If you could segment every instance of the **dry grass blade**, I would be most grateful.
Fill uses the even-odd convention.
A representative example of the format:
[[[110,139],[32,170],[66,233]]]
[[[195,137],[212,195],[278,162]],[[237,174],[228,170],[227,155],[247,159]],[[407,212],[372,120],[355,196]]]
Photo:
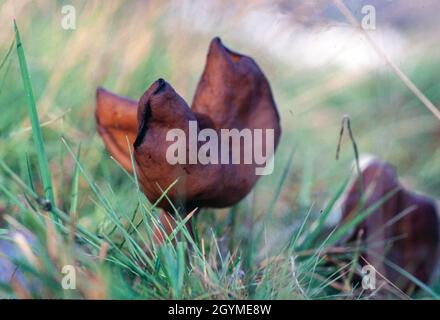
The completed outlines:
[[[368,42],[379,56],[393,71],[397,76],[408,88],[423,104],[427,108],[440,120],[440,111],[412,81],[406,75],[393,61],[389,59],[382,49],[377,45],[369,35],[362,27],[348,8],[341,0],[333,0],[335,5],[353,26],[359,30],[363,35]]]

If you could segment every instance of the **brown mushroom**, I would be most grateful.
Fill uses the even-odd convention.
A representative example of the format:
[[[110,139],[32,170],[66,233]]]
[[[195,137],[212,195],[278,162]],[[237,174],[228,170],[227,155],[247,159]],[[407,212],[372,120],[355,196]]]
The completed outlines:
[[[378,273],[402,290],[407,291],[415,287],[414,283],[397,270],[397,266],[409,272],[422,282],[426,283],[430,281],[438,262],[439,242],[439,222],[437,210],[434,201],[427,197],[415,193],[405,188],[399,181],[395,169],[388,163],[375,159],[370,159],[362,169],[362,188],[360,193],[358,181],[354,181],[345,196],[342,207],[342,222],[352,219],[355,213],[373,206],[378,206],[356,229],[348,241],[354,241],[359,235],[366,244],[367,248],[363,255],[364,259],[378,271]],[[361,202],[361,191],[364,195],[364,203]]]
[[[132,167],[129,149],[133,144],[137,134],[137,102],[133,100],[116,95],[102,88],[98,88],[96,94],[96,110],[95,115],[98,132],[102,138],[111,155],[128,171],[132,173]],[[129,144],[126,142],[128,137]]]
[[[257,174],[261,165],[254,156],[249,157],[245,137],[238,138],[239,153],[233,150],[231,139],[214,144],[213,135],[222,136],[223,130],[236,130],[240,132],[259,132],[260,138],[252,138],[253,147],[259,147],[265,159],[270,159],[278,144],[281,133],[278,113],[268,81],[258,66],[252,58],[236,53],[224,47],[219,38],[215,38],[211,42],[204,71],[198,84],[191,109],[166,80],[160,79],[153,83],[141,97],[137,106],[131,100],[119,97],[102,89],[98,89],[97,98],[96,119],[98,130],[108,150],[126,169],[131,170],[129,151],[125,135],[133,146],[136,171],[143,191],[150,201],[155,202],[160,198],[164,190],[177,180],[176,185],[168,191],[167,196],[181,210],[187,213],[195,208],[206,207],[225,207],[235,204],[248,194],[262,173]],[[183,149],[185,162],[171,163],[167,159],[167,153],[176,141],[168,139],[167,135],[174,128],[188,136],[192,134],[210,133],[201,139],[197,139],[194,145],[186,144]],[[171,206],[167,199],[163,199],[158,206],[170,212]],[[199,161],[193,151],[204,149],[205,161]],[[218,154],[217,162],[211,155]],[[268,138],[272,132],[272,142]]]

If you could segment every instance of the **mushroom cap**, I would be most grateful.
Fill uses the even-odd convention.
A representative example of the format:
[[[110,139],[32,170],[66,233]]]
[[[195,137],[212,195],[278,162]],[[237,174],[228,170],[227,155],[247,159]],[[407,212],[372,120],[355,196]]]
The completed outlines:
[[[146,90],[135,107],[133,101],[119,97],[102,90],[98,90],[96,115],[98,130],[108,150],[126,169],[131,170],[131,164],[126,135],[132,144],[136,170],[142,190],[151,202],[159,200],[166,189],[177,180],[176,184],[167,193],[167,197],[175,205],[190,210],[196,207],[225,207],[235,204],[247,195],[260,177],[256,172],[258,165],[252,156],[251,162],[245,163],[247,146],[244,138],[239,140],[240,154],[233,154],[232,148],[222,153],[220,138],[224,129],[242,131],[260,129],[262,139],[252,138],[253,147],[260,147],[269,162],[279,142],[281,131],[278,112],[266,77],[252,58],[231,51],[222,44],[218,37],[211,41],[204,70],[198,84],[191,108],[169,83],[162,79],[156,81]],[[217,144],[213,143],[210,150],[219,155],[219,160],[203,164],[198,161],[191,161],[193,150],[197,152],[211,139],[205,136],[205,141],[196,141],[196,149],[190,149],[188,141],[190,137],[190,121],[195,124],[197,135],[201,132],[217,135],[218,139]],[[172,129],[179,130],[187,137],[184,163],[171,164],[167,159],[167,150],[177,142],[166,138]],[[171,205],[167,199],[162,199],[158,206],[167,210],[171,210]],[[266,142],[268,129],[273,131],[273,149]],[[122,116],[127,110],[127,117]],[[238,158],[238,163],[231,163]],[[229,161],[221,161],[222,157]]]
[[[127,171],[132,172],[132,167],[129,146],[133,146],[137,133],[137,101],[119,96],[108,91],[103,88],[98,88],[96,92],[96,104],[95,117],[97,130],[109,152]],[[129,141],[127,142],[127,137]]]
[[[383,161],[372,159],[362,169],[362,192],[366,195],[364,209],[378,206],[355,230],[349,241],[355,240],[359,231],[363,229],[362,238],[366,241],[367,247],[364,258],[389,280],[403,290],[408,290],[413,286],[412,282],[395,269],[390,262],[406,270],[425,283],[429,282],[434,272],[438,262],[439,240],[439,220],[436,206],[433,200],[405,188],[399,181],[394,167]],[[346,194],[342,207],[342,222],[351,219],[357,210],[362,209],[358,181],[353,181]]]

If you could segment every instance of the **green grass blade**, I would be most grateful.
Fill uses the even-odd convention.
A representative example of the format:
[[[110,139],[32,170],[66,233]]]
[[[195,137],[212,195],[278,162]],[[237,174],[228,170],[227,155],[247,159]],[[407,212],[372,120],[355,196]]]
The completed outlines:
[[[35,189],[33,183],[31,168],[28,154],[26,152],[26,163],[28,178],[30,187],[35,193]]]
[[[32,130],[33,138],[37,149],[37,153],[41,176],[45,192],[45,196],[50,202],[53,207],[55,204],[51,177],[47,155],[45,151],[45,148],[40,125],[34,97],[31,83],[26,61],[24,50],[22,45],[18,28],[14,19],[14,25],[16,42],[16,46],[20,69],[27,100],[29,114]]]
[[[338,242],[344,235],[348,234],[350,230],[354,229],[356,227],[370,215],[373,213],[389,199],[396,194],[400,189],[396,188],[385,194],[382,198],[366,209],[356,215],[346,222],[336,230],[332,237],[328,241],[328,245],[332,245]]]
[[[76,161],[72,180],[71,195],[71,199],[70,212],[68,212],[72,215],[76,215],[77,208],[78,194],[78,188],[79,174],[80,172],[78,163]],[[78,145],[77,154],[77,158],[79,162],[80,159],[80,154],[81,144]]]
[[[284,185],[285,181],[288,176],[292,164],[294,153],[296,149],[293,147],[289,155],[287,162],[285,166],[279,182],[276,187],[273,198],[272,199],[268,207],[267,219],[271,219],[274,208],[278,200],[281,193],[282,188]]]
[[[35,200],[39,198],[35,191],[34,190],[21,180],[19,176],[1,159],[0,160],[0,168],[19,186],[34,198]]]
[[[297,249],[300,251],[310,249],[315,241],[321,233],[329,216],[338,200],[342,195],[348,184],[349,180],[350,179],[346,179],[340,186],[337,191],[331,199],[329,203],[325,209],[311,228],[309,232],[300,245]]]
[[[0,70],[1,70],[8,59],[11,53],[14,46],[15,41],[12,41],[12,42],[7,52],[0,63]]]

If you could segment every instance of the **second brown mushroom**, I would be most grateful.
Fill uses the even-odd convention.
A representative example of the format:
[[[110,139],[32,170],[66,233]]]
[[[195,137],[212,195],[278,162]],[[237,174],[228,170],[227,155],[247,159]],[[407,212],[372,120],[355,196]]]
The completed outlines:
[[[186,164],[170,164],[166,157],[167,151],[172,143],[165,138],[170,129],[179,129],[189,135],[189,120],[197,124],[197,133],[204,129],[209,129],[218,134],[224,129],[248,129],[273,130],[273,152],[276,148],[281,135],[280,120],[268,80],[253,59],[230,50],[223,45],[219,38],[214,38],[210,45],[204,70],[198,84],[191,108],[166,80],[160,79],[153,83],[140,98],[139,102],[118,96],[101,88],[97,89],[96,117],[97,129],[111,155],[126,169],[132,173],[132,168],[129,147],[133,153],[136,172],[143,192],[152,203],[160,200],[158,206],[166,211],[161,219],[165,221],[173,220],[167,216],[172,210],[171,202],[182,212],[187,213],[196,208],[207,207],[221,208],[233,205],[245,197],[251,190],[261,175],[256,174],[257,162],[244,163],[244,142],[240,140],[240,158],[238,162],[200,164],[189,161],[188,148],[186,154]],[[260,147],[265,151],[267,160],[273,156],[263,138]],[[168,199],[161,197],[165,189],[173,184],[177,179],[178,183],[167,192]],[[225,156],[231,161],[233,156],[230,149]],[[157,239],[163,238],[162,231],[157,230]],[[167,228],[166,233],[172,232],[172,228]]]
[[[417,287],[413,280],[405,276],[402,270],[409,273],[423,283],[429,283],[433,276],[438,265],[440,244],[439,218],[435,202],[431,198],[414,192],[404,187],[398,179],[395,168],[388,163],[375,158],[369,158],[362,164],[360,180],[355,179],[343,197],[341,224],[351,220],[360,212],[367,210],[372,211],[343,242],[344,244],[356,242],[361,239],[366,247],[359,262],[364,265],[368,264],[374,267],[381,279],[406,292],[410,292]]]

